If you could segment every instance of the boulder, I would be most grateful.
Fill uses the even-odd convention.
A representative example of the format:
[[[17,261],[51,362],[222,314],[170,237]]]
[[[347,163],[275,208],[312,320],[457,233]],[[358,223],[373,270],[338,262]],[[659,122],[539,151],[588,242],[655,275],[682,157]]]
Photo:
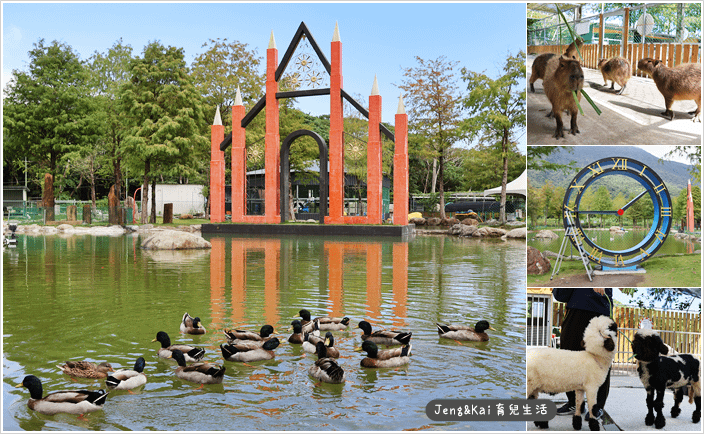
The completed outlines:
[[[432,217],[432,218],[427,219],[426,224],[429,226],[440,226],[442,220],[441,219],[436,217]]]
[[[550,261],[545,257],[542,254],[539,250],[533,247],[528,246],[527,251],[527,274],[532,275],[540,275],[548,273],[550,270]]]
[[[459,224],[460,222],[458,219],[454,218],[446,218],[441,220],[441,226],[452,226],[456,224]]]
[[[62,232],[72,232],[74,231],[74,227],[72,225],[68,224],[60,224],[60,225],[56,227],[57,231]]]
[[[465,218],[467,219],[463,219],[460,223],[464,225],[477,226],[479,225],[479,221],[475,219],[471,218]]]
[[[143,240],[140,248],[154,250],[169,250],[192,249],[204,249],[211,248],[211,243],[201,237],[188,232],[169,230],[154,232]]]
[[[526,227],[522,227],[520,228],[512,229],[506,233],[506,238],[521,238],[525,239],[527,236],[527,229]]]
[[[409,220],[409,223],[413,224],[417,226],[422,226],[426,225],[426,219],[421,217],[414,217]]]
[[[448,229],[448,234],[463,237],[468,237],[472,236],[475,231],[479,230],[477,226],[466,225],[462,224],[455,224]]]
[[[550,230],[542,230],[537,233],[536,233],[534,237],[537,238],[542,238],[554,240],[560,237],[552,231]]]
[[[472,234],[475,237],[500,237],[504,236],[507,232],[506,230],[500,228],[488,227],[481,227]]]

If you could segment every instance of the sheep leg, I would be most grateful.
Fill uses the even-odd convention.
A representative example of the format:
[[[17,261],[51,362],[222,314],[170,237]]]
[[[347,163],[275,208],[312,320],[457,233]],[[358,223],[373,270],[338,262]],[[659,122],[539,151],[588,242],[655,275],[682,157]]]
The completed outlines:
[[[672,419],[673,418],[677,418],[681,412],[680,405],[683,399],[684,394],[682,389],[681,387],[673,390],[674,396],[674,404],[670,411]]]
[[[698,423],[700,422],[701,414],[701,396],[697,396],[693,399],[695,399],[695,410],[692,415],[692,422],[694,423]]]
[[[598,389],[587,389],[587,400],[589,405],[588,412],[589,417],[588,424],[591,431],[600,431],[600,426],[599,422],[594,416],[599,407],[596,403],[597,401],[597,396]]]
[[[575,390],[575,413],[572,419],[572,425],[574,430],[581,430],[582,424],[581,408],[583,404],[584,400],[584,390]]]
[[[648,411],[645,420],[645,424],[648,426],[652,426],[654,422],[655,417],[653,411],[654,403],[654,389],[650,388],[646,388],[646,403]]]
[[[542,429],[548,429],[549,427],[548,421],[534,421],[535,426]],[[531,392],[532,393],[527,394],[527,399],[537,399],[539,392],[535,391]]]
[[[662,429],[666,425],[666,421],[663,414],[664,403],[663,401],[665,392],[664,388],[657,390],[656,398],[653,404],[655,410],[657,414],[655,420],[654,426],[658,429]]]

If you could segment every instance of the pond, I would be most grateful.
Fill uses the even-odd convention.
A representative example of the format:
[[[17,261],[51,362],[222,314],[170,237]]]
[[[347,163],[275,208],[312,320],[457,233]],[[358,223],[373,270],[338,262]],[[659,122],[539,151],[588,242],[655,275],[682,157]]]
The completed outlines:
[[[525,422],[434,422],[425,415],[425,404],[434,399],[498,399],[525,398],[525,243],[439,237],[417,237],[405,242],[353,238],[341,239],[291,237],[261,238],[205,236],[214,246],[210,252],[141,251],[140,236],[19,236],[17,247],[3,252],[3,324],[4,328],[3,429],[8,430],[392,430],[410,429],[489,430],[525,430]],[[67,360],[108,361],[115,369],[132,367],[138,356],[145,356],[148,383],[134,393],[111,391],[103,410],[89,414],[82,420],[73,415],[44,416],[27,409],[28,389],[11,387],[32,373],[43,381],[44,394],[64,389],[105,388],[104,380],[73,380],[55,367]],[[306,374],[316,357],[287,342],[291,321],[303,307],[318,315],[350,316],[352,328],[334,333],[348,381],[342,385],[317,384]],[[413,331],[411,363],[404,368],[379,370],[360,368],[360,331],[356,326],[362,318],[377,326]],[[205,360],[226,365],[224,383],[195,390],[198,385],[179,380],[174,374],[176,362],[156,357],[159,344],[151,342],[160,330],[167,331],[173,342],[194,344],[206,348]],[[223,327],[257,330],[265,323],[272,324],[282,342],[273,360],[246,364],[224,361],[218,346],[224,342]],[[473,325],[484,318],[495,328],[488,343],[457,342],[437,337],[435,322]],[[184,312],[200,317],[209,332],[199,336],[179,334],[179,325]]]
[[[590,239],[595,240],[600,246],[609,248],[611,250],[624,250],[638,244],[646,235],[648,231],[640,230],[629,230],[624,233],[613,233],[608,230],[584,230]],[[700,245],[676,238],[670,234],[655,255],[687,253],[691,254],[698,249]],[[535,238],[535,233],[529,233],[528,238],[527,245],[536,248],[542,252],[548,250],[558,254],[565,231],[554,229],[551,231],[558,235],[558,238],[552,240],[541,238]],[[571,243],[567,247],[566,255],[570,253],[570,247],[577,254]]]

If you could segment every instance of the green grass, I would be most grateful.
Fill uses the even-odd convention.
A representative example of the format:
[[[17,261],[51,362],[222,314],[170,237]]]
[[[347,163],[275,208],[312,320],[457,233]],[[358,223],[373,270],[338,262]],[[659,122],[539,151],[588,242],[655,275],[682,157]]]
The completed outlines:
[[[671,255],[656,256],[649,259],[641,265],[648,273],[638,275],[644,279],[638,286],[651,287],[669,287],[676,281],[678,287],[699,287],[701,279],[701,254],[676,254]],[[566,278],[587,274],[580,260],[564,260],[561,265],[559,274],[555,278]],[[556,258],[550,258],[551,266],[550,272],[543,275],[527,275],[527,287],[543,286],[549,280]]]

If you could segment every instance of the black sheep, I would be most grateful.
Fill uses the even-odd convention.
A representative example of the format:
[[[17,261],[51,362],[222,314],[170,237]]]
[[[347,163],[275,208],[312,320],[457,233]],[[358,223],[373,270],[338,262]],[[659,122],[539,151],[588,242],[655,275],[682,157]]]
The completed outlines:
[[[644,422],[649,426],[654,424],[657,429],[663,428],[667,424],[662,412],[664,405],[663,401],[665,389],[672,389],[675,394],[675,403],[671,410],[671,416],[675,419],[680,413],[679,405],[683,399],[682,387],[687,386],[691,388],[690,398],[693,394],[696,408],[692,415],[692,421],[697,424],[700,420],[701,409],[700,361],[694,356],[687,354],[682,354],[671,356],[662,356],[668,353],[668,349],[658,334],[652,330],[639,330],[636,334],[632,343],[632,347],[635,357],[638,361],[638,374],[647,392],[646,401],[648,412]],[[653,408],[658,413],[656,418],[653,413]]]

